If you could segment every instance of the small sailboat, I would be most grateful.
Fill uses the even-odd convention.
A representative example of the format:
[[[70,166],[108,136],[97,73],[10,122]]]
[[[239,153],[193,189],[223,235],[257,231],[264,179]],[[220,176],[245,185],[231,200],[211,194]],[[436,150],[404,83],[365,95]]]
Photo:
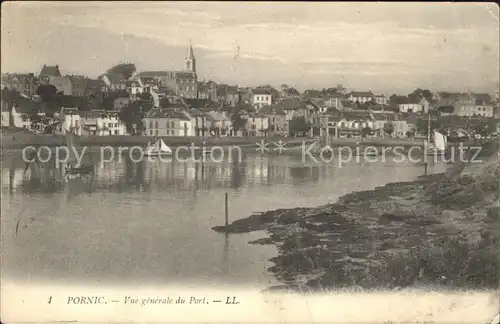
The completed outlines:
[[[149,143],[145,150],[144,155],[149,156],[155,156],[172,155],[172,151],[170,147],[167,146],[161,138],[157,138],[153,144]]]
[[[447,143],[447,137],[443,134],[439,133],[441,132],[434,131],[434,143],[430,143],[427,150],[427,154],[430,155],[444,155],[446,151]]]
[[[66,132],[66,146],[68,150],[68,154],[67,165],[65,171],[65,175],[86,175],[94,172],[94,167],[92,164],[84,165],[80,165],[76,156],[75,153],[74,139],[73,128],[69,128],[71,129]]]

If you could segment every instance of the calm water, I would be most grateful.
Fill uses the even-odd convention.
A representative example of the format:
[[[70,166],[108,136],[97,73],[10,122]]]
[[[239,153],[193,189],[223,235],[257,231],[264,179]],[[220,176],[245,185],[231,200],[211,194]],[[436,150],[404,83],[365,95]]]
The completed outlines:
[[[264,233],[234,234],[228,236],[212,231],[211,227],[224,224],[224,192],[229,194],[229,221],[248,216],[253,212],[287,207],[314,206],[328,203],[349,192],[370,189],[389,182],[413,180],[423,173],[423,167],[409,162],[364,163],[350,162],[339,168],[336,163],[324,164],[303,163],[299,157],[250,155],[240,163],[227,161],[219,163],[179,162],[166,163],[145,161],[135,163],[126,158],[110,162],[98,167],[93,181],[72,180],[65,181],[60,171],[46,165],[42,168],[31,167],[25,174],[25,165],[19,157],[4,158],[2,162],[2,274],[4,278],[24,282],[77,282],[94,283],[131,282],[212,286],[219,287],[226,285],[250,285],[261,288],[278,283],[265,269],[273,264],[267,260],[277,254],[274,247],[247,244],[252,240],[263,237]],[[429,172],[442,172],[446,166],[438,164],[429,166]]]

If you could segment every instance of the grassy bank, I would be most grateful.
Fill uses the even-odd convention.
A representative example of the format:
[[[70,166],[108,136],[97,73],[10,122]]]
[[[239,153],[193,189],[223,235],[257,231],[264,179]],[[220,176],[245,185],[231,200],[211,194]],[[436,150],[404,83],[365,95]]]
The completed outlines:
[[[335,203],[313,208],[285,209],[270,211],[233,222],[228,228],[216,227],[216,231],[235,233],[265,230],[270,236],[250,243],[257,244],[274,244],[278,250],[278,256],[271,260],[276,264],[269,269],[284,285],[275,289],[311,291],[345,288],[374,289],[388,289],[412,287],[466,288],[498,288],[499,278],[499,217],[500,163],[495,154],[481,165],[454,165],[447,173],[423,177],[416,181],[390,184],[373,190],[348,194]]]

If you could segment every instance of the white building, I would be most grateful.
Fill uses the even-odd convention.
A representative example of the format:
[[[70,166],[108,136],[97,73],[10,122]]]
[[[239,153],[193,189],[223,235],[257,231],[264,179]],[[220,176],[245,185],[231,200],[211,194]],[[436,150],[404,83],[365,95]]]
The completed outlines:
[[[156,109],[156,108],[149,111],[143,121],[145,128],[145,135],[150,136],[194,136],[192,124],[190,116],[184,112],[177,111],[174,109]]]
[[[120,120],[118,111],[90,110],[92,111],[86,111],[80,112],[82,128],[90,135],[102,136],[113,135],[127,135],[126,125]]]
[[[354,102],[364,103],[372,101],[375,97],[373,93],[370,91],[366,92],[360,91],[352,91],[348,96],[348,98],[351,102],[356,103]]]
[[[272,103],[272,95],[265,89],[253,89],[251,92],[251,102],[253,106],[255,109],[259,109],[263,107],[264,106],[273,104]]]
[[[60,130],[62,134],[66,134],[70,130],[76,135],[80,136],[82,134],[82,130],[81,119],[78,108],[71,108],[63,107],[59,113],[59,117],[61,124]]]
[[[398,105],[399,109],[400,112],[407,113],[414,113],[423,112],[424,110],[424,109],[423,105],[419,102],[417,103],[408,103],[400,104]]]
[[[388,103],[388,99],[383,95],[376,95],[375,98],[376,104],[381,105],[387,105]]]

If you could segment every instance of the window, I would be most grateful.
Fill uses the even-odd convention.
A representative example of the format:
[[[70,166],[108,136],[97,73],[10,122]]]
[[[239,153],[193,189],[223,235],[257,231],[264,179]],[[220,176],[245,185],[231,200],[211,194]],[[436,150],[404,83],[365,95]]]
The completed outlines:
[[[153,128],[153,123],[151,120],[150,123],[149,127],[152,128]]]
[[[118,130],[116,130],[114,131],[115,135],[118,135]]]
[[[159,128],[159,124],[157,120],[155,123],[155,128],[159,129],[157,128]]]
[[[114,127],[118,127],[118,122],[117,124],[116,122]]]
[[[165,128],[168,128],[169,127],[169,123],[167,120],[165,123]]]

